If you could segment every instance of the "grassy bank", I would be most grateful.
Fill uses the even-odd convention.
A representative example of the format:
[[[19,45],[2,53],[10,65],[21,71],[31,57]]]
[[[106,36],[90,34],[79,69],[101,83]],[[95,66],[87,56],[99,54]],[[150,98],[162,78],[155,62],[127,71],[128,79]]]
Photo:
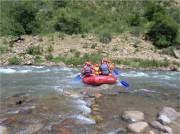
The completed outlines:
[[[75,53],[74,52],[74,56],[61,56],[53,57],[51,53],[43,58],[40,56],[35,56],[34,59],[34,64],[36,65],[40,65],[41,63],[50,62],[55,65],[61,62],[62,62],[68,66],[70,65],[73,66],[83,65],[83,63],[87,61],[91,61],[93,64],[100,63],[101,59],[102,61],[103,56],[100,51],[99,52],[87,53],[86,53],[81,57]],[[180,67],[180,63],[175,61],[161,60],[154,60],[135,58],[127,58],[123,59],[109,59],[116,65],[114,66],[119,66],[122,68],[146,69],[148,70],[162,68],[167,68],[173,65],[174,66]],[[20,62],[22,60],[16,57],[11,57],[13,58],[9,58],[8,61],[10,65],[15,65],[24,64]]]

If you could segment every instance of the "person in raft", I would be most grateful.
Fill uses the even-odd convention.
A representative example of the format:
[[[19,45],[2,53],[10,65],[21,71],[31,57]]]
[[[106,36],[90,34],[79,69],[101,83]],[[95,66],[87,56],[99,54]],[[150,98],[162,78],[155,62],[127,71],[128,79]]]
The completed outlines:
[[[109,75],[109,70],[108,63],[108,59],[107,58],[103,58],[103,59],[100,66],[101,75]]]
[[[93,68],[93,74],[98,75],[101,73],[99,68],[99,64],[95,64]]]
[[[90,62],[86,62],[84,65],[82,73],[83,78],[84,77],[88,77],[92,76],[92,68],[93,70],[92,63]]]
[[[109,68],[109,72],[112,73],[114,69],[114,67],[113,62],[112,64],[110,60],[108,64]]]

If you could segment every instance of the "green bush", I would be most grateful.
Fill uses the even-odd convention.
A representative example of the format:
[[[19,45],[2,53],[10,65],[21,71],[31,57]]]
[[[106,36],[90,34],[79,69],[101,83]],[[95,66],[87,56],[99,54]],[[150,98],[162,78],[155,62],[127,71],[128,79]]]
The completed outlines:
[[[81,59],[83,63],[86,61],[92,61],[94,63],[98,63],[102,60],[103,56],[102,57],[101,52],[93,52],[89,54],[85,53],[82,58],[83,59]]]
[[[48,54],[49,53],[52,53],[53,51],[53,46],[51,45],[49,45],[47,49]]]
[[[70,50],[71,54],[72,53],[76,51],[76,49],[72,48]]]
[[[158,47],[159,48],[164,48],[168,47],[174,43],[174,39],[175,41],[178,34],[178,24],[170,17],[166,15],[162,14],[159,14],[159,13],[155,15],[153,19],[153,23],[150,29],[147,34],[148,37],[153,41],[154,45]]]
[[[53,1],[53,4],[54,8],[62,8],[66,7],[68,1],[62,0],[55,0],[57,1]]]
[[[151,60],[146,59],[132,58],[126,58],[128,59],[114,60],[112,61],[117,64],[121,64],[129,66],[136,68],[152,68],[165,67],[169,66],[170,63],[167,61]]]
[[[62,40],[64,40],[65,34],[61,33],[59,33],[59,38]]]
[[[139,26],[140,24],[140,16],[137,14],[136,14],[133,16],[132,17],[130,20],[130,25],[133,26]]]
[[[173,47],[168,47],[170,48],[163,48],[160,53],[163,54],[172,55],[170,56],[175,56],[173,49]]]
[[[95,49],[97,46],[96,42],[95,44],[94,42],[91,46],[92,49]]]
[[[180,67],[180,63],[175,61],[172,62],[173,65],[178,65],[176,66]]]
[[[29,46],[26,51],[28,53],[26,54],[35,55],[42,55],[43,53],[43,47],[39,46]]]
[[[80,52],[76,50],[74,54],[75,57],[78,58],[80,57]]]
[[[133,36],[139,37],[142,32],[141,29],[141,27],[133,27],[130,32]]]
[[[0,46],[0,54],[6,53],[11,51],[12,50],[8,49],[8,47],[4,46]]]
[[[48,60],[48,61],[53,59],[54,58],[52,54],[50,53],[44,57],[46,58],[44,59]]]
[[[166,67],[170,64],[166,61],[162,61],[154,60],[139,60],[139,66],[145,68],[153,68],[162,67]]]
[[[40,56],[36,56],[34,59],[34,62],[37,63],[41,63],[42,61],[41,57]]]
[[[13,65],[17,65],[20,64],[20,60],[15,56],[8,59],[9,64]]]
[[[77,2],[69,0],[58,0],[60,1],[44,0],[37,1],[33,0],[21,0],[7,1],[1,0],[0,3],[1,6],[0,11],[1,16],[0,23],[0,35],[16,35],[33,34],[31,35],[42,34],[47,35],[47,33],[51,33],[58,32],[62,33],[58,38],[64,39],[64,34],[82,34],[82,38],[83,38],[90,33],[99,35],[100,42],[107,43],[111,41],[111,35],[118,35],[122,33],[127,32],[133,27],[142,26],[140,27],[146,29],[140,30],[136,30],[132,31],[136,36],[147,30],[146,28],[153,19],[154,15],[158,13],[171,16],[178,24],[179,20],[179,7],[175,6],[171,4],[166,5],[164,1],[134,1],[118,1],[112,0],[106,1],[102,0],[98,1],[79,1]],[[163,36],[158,40],[158,44],[169,44],[169,41]],[[106,30],[110,30],[110,36],[106,35],[100,35]],[[170,0],[168,3],[172,3]],[[144,23],[143,19],[146,21]]]
[[[160,5],[156,3],[151,1],[147,1],[147,8],[145,13],[145,17],[150,21],[152,20],[155,13],[158,13],[165,14],[165,8]]]
[[[20,2],[20,3],[16,5],[15,3],[15,7],[12,10],[11,14],[14,19],[21,24],[21,25],[24,29],[26,34],[32,34],[32,30],[35,25],[30,23],[34,23],[37,10],[34,5],[34,8],[33,5],[33,1],[31,1],[27,2],[29,1],[25,2],[27,1],[22,2],[24,1]]]
[[[112,34],[111,36],[110,32],[104,32],[100,37],[100,42],[107,44],[107,43],[111,42],[112,38]]]
[[[54,29],[60,32],[65,32],[67,34],[71,34],[69,35],[76,34],[82,33],[83,29],[80,21],[78,18],[73,18],[75,17],[70,18],[62,16],[60,17],[59,17],[57,22],[56,23],[54,27],[56,28]]]

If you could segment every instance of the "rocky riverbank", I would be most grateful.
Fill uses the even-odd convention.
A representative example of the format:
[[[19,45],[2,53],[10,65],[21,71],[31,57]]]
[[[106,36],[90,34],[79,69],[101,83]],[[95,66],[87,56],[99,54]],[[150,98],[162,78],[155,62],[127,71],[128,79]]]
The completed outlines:
[[[167,55],[162,53],[162,50],[155,48],[151,43],[144,40],[143,37],[135,37],[128,34],[113,38],[113,40],[108,44],[103,44],[98,41],[97,38],[91,35],[86,35],[88,36],[82,38],[80,35],[73,35],[71,36],[67,35],[63,38],[58,36],[58,33],[52,35],[46,36],[22,36],[17,38],[8,36],[8,37],[0,37],[1,47],[1,59],[0,64],[1,66],[14,64],[23,65],[43,65],[52,66],[56,65],[63,66],[66,64],[68,66],[74,66],[74,63],[69,63],[67,64],[62,61],[63,60],[57,61],[50,60],[53,58],[60,57],[83,57],[84,53],[101,52],[101,56],[108,56],[112,60],[117,60],[132,59],[131,62],[133,62],[133,58],[136,58],[144,60],[149,60],[166,61],[169,65],[165,67],[158,67],[154,68],[150,67],[134,67],[130,65],[122,64],[116,64],[116,67],[121,68],[127,69],[150,70],[164,70],[179,71],[180,69],[179,62],[180,54],[178,50],[174,50],[174,56]],[[133,64],[138,64],[137,62]]]

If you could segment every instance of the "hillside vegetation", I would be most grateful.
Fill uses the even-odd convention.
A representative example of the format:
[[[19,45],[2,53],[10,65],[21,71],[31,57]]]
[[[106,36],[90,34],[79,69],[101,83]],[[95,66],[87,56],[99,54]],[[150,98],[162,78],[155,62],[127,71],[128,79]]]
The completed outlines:
[[[1,49],[1,53],[8,53],[12,49],[5,46],[14,47],[13,36],[22,36],[26,35],[31,36],[37,36],[43,37],[48,36],[53,38],[52,40],[57,37],[62,41],[67,35],[72,37],[76,35],[83,39],[90,35],[95,36],[94,46],[90,46],[95,48],[100,43],[108,45],[111,45],[113,40],[128,34],[131,36],[142,38],[148,42],[152,42],[155,48],[160,49],[162,53],[174,56],[173,50],[179,50],[180,38],[180,32],[179,28],[180,16],[179,18],[180,9],[176,2],[171,0],[163,1],[164,0],[154,1],[151,0],[147,1],[132,1],[98,0],[94,0],[70,1],[66,0],[52,1],[46,0],[36,1],[32,0],[24,1],[15,0],[13,1],[0,1],[1,7],[0,11],[1,15],[0,23]],[[25,51],[31,55],[41,55],[45,52],[39,49],[44,46],[39,46],[39,48],[32,47]],[[52,48],[47,51],[46,58],[49,60],[54,58],[52,53],[56,43],[49,44]],[[72,49],[71,51],[75,52],[77,59],[81,54]],[[87,46],[83,45],[83,48],[90,47],[87,42]],[[113,47],[114,52],[119,46]],[[135,47],[138,47],[136,43]]]

